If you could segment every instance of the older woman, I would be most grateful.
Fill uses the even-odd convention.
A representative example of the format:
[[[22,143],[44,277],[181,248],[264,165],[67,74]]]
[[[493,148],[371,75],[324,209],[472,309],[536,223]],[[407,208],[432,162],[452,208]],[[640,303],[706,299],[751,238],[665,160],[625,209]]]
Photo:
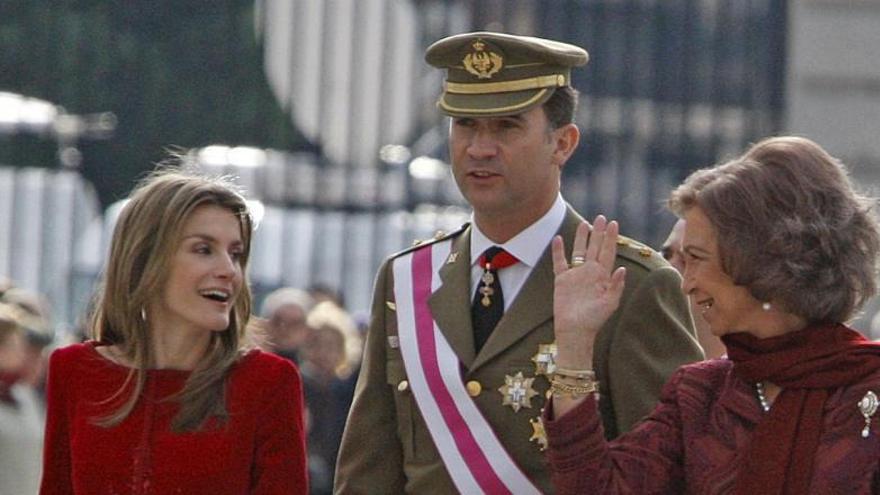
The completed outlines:
[[[225,181],[167,169],[146,179],[134,192],[123,209],[114,232],[103,285],[90,329],[94,340],[56,350],[50,360],[42,494],[95,493],[119,494],[202,493],[270,494],[307,492],[307,482],[301,381],[295,366],[285,359],[254,349],[248,330],[251,302],[246,273],[253,225],[244,199]]]
[[[880,490],[880,425],[875,417],[880,389],[880,348],[844,324],[876,290],[875,276],[880,237],[869,201],[854,192],[843,165],[810,140],[792,136],[763,140],[732,162],[695,172],[670,195],[670,208],[687,221],[683,247],[686,259],[683,287],[728,349],[728,357],[681,367],[670,379],[655,410],[631,432],[609,443],[604,439],[594,393],[597,387],[591,370],[593,339],[602,322],[616,307],[623,285],[623,269],[613,267],[618,224],[597,217],[588,240],[586,225],[574,242],[570,268],[559,240],[553,246],[555,274],[555,328],[559,352],[552,401],[544,415],[554,482],[560,493],[735,493],[739,494],[876,493]]]

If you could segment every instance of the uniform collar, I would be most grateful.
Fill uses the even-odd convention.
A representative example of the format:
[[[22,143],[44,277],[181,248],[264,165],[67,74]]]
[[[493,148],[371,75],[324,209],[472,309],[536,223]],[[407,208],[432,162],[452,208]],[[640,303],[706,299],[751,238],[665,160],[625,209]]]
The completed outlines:
[[[566,213],[566,205],[560,193],[548,211],[539,219],[503,244],[497,244],[491,241],[480,229],[472,217],[472,228],[470,252],[470,257],[472,264],[476,263],[479,257],[485,250],[494,245],[498,245],[514,256],[522,263],[531,268],[535,266],[553,237],[558,232]]]

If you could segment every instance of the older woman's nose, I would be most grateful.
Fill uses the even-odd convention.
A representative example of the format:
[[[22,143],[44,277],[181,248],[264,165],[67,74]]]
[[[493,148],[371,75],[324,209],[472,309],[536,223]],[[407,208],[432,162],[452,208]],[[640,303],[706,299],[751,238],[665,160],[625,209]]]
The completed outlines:
[[[686,295],[690,295],[695,289],[695,281],[690,269],[688,267],[686,263],[684,269],[681,273],[682,277],[681,285],[681,289]]]

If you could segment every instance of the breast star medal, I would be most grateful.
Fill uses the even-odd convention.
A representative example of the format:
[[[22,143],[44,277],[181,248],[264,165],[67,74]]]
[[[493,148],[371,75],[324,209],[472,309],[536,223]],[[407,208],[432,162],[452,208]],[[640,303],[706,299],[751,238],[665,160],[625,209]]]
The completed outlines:
[[[870,427],[872,416],[878,411],[878,396],[872,391],[868,391],[858,403],[858,407],[864,418],[865,425],[861,432],[861,435],[864,439],[868,437],[870,433]]]
[[[540,451],[545,451],[548,446],[548,441],[541,414],[537,417],[529,420],[533,430],[533,432],[529,440],[538,444]]]
[[[538,352],[530,359],[535,363],[536,369],[535,374],[536,376],[543,375],[547,377],[551,376],[556,370],[555,358],[557,354],[557,347],[555,343],[556,342],[548,344],[538,344]]]
[[[524,378],[522,372],[518,372],[515,376],[505,375],[505,384],[497,389],[503,396],[502,405],[509,405],[517,413],[522,407],[531,408],[531,399],[539,393],[532,388],[534,378]]]

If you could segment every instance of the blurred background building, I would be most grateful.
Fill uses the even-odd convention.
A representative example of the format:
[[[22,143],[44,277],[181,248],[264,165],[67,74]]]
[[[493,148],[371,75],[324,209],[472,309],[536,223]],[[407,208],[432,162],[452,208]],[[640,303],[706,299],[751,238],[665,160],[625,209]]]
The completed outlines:
[[[447,34],[485,29],[549,37],[581,45],[591,53],[591,63],[574,73],[574,84],[582,93],[578,117],[583,143],[566,168],[563,187],[566,198],[587,216],[600,211],[620,220],[625,234],[658,245],[674,221],[661,205],[668,191],[692,170],[735,155],[757,139],[776,133],[798,133],[816,140],[850,165],[862,186],[880,183],[880,54],[880,0],[330,0],[271,0],[114,2],[29,0],[3,3],[0,14],[0,274],[51,297],[58,322],[71,328],[86,308],[120,199],[170,145],[193,149],[190,157],[202,167],[239,176],[251,199],[261,202],[262,220],[255,241],[252,276],[258,298],[278,286],[337,286],[351,311],[367,311],[374,272],[385,256],[441,229],[454,228],[469,217],[447,168],[446,121],[433,108],[443,75],[421,61],[425,46]]]

